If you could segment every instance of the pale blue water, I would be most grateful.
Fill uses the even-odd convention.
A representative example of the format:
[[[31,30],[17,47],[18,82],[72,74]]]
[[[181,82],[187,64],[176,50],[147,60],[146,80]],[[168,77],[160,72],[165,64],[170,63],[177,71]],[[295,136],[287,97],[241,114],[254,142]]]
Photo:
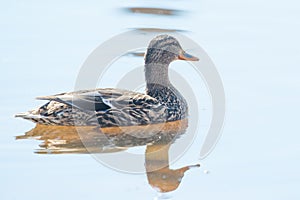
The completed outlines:
[[[299,199],[300,172],[299,119],[300,81],[299,77],[300,49],[299,34],[300,4],[295,0],[280,1],[234,0],[227,1],[214,0],[210,1],[143,1],[139,3],[127,1],[109,1],[104,3],[97,1],[78,2],[70,1],[13,1],[0,3],[0,56],[1,74],[0,85],[1,89],[0,184],[0,199],[93,199],[152,199],[158,194],[148,185],[146,175],[133,175],[117,172],[101,165],[88,155],[39,155],[32,153],[41,142],[32,140],[15,140],[14,136],[22,134],[33,127],[32,123],[13,118],[13,114],[40,105],[33,97],[73,90],[76,77],[81,65],[92,50],[112,36],[132,28],[152,27],[188,30],[185,34],[195,40],[205,49],[216,65],[223,80],[227,99],[226,119],[222,137],[212,154],[201,161],[202,167],[187,172],[179,188],[172,195],[172,199],[260,199],[264,200]],[[187,11],[178,16],[156,16],[125,13],[123,7],[138,6],[147,6],[164,7]],[[196,163],[202,141],[197,139],[185,156],[173,165],[176,167]],[[209,174],[202,173],[207,169]],[[203,129],[208,126],[204,122]]]

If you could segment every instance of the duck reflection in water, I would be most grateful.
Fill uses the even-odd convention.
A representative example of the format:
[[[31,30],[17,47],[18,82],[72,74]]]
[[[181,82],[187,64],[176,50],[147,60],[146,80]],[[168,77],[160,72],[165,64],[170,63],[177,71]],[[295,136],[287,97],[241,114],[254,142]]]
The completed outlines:
[[[187,166],[177,169],[170,169],[169,164],[169,150],[173,143],[181,137],[185,132],[188,125],[187,119],[179,120],[180,121],[166,123],[162,126],[153,125],[145,126],[128,127],[100,128],[96,126],[80,126],[76,127],[72,126],[54,126],[37,124],[36,127],[22,135],[16,137],[17,140],[24,139],[34,139],[44,141],[39,145],[40,149],[36,149],[35,153],[40,154],[71,154],[108,153],[112,153],[121,151],[125,151],[133,147],[146,146],[145,157],[145,167],[149,185],[160,192],[164,193],[173,191],[177,189],[186,171],[193,167],[198,167],[201,165],[195,165]],[[145,138],[135,137],[141,133],[145,135],[149,134],[149,137]]]

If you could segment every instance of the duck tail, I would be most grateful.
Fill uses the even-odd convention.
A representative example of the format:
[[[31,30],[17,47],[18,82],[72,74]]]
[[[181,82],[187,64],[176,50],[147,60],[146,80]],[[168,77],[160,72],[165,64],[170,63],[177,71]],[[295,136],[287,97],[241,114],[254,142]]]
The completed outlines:
[[[22,113],[18,113],[13,116],[15,117],[18,118],[16,117],[25,118],[28,114],[28,112],[24,112]]]
[[[28,112],[24,112],[22,113],[18,113],[14,115],[14,117],[25,118],[23,119],[32,118],[37,118],[38,116],[39,115],[35,115]]]
[[[32,121],[36,123],[40,121],[42,117],[42,116],[38,114],[34,114],[33,112],[27,111],[29,112],[24,112],[15,114],[14,117],[21,118]]]

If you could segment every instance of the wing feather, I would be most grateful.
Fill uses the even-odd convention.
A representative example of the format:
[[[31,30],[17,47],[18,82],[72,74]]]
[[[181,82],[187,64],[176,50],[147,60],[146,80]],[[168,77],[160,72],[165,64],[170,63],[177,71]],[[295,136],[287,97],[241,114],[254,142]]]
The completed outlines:
[[[155,104],[159,104],[159,102],[154,98],[148,95],[136,92],[121,89],[109,88],[104,89],[86,90],[76,91],[78,92],[63,93],[54,95],[37,97],[38,100],[45,100],[54,101],[65,104],[69,106],[74,107],[83,111],[96,111],[96,112],[109,110],[110,109],[121,109],[125,107],[144,107],[148,105]]]

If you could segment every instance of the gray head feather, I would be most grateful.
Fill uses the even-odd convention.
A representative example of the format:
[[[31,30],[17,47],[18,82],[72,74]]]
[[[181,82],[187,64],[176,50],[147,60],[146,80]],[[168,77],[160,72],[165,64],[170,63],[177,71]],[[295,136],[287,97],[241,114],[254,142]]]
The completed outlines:
[[[162,64],[169,64],[173,61],[177,59],[178,56],[182,50],[182,48],[179,43],[174,37],[167,35],[160,35],[151,40],[151,41],[148,47],[147,52],[145,58],[145,64],[155,63]]]

